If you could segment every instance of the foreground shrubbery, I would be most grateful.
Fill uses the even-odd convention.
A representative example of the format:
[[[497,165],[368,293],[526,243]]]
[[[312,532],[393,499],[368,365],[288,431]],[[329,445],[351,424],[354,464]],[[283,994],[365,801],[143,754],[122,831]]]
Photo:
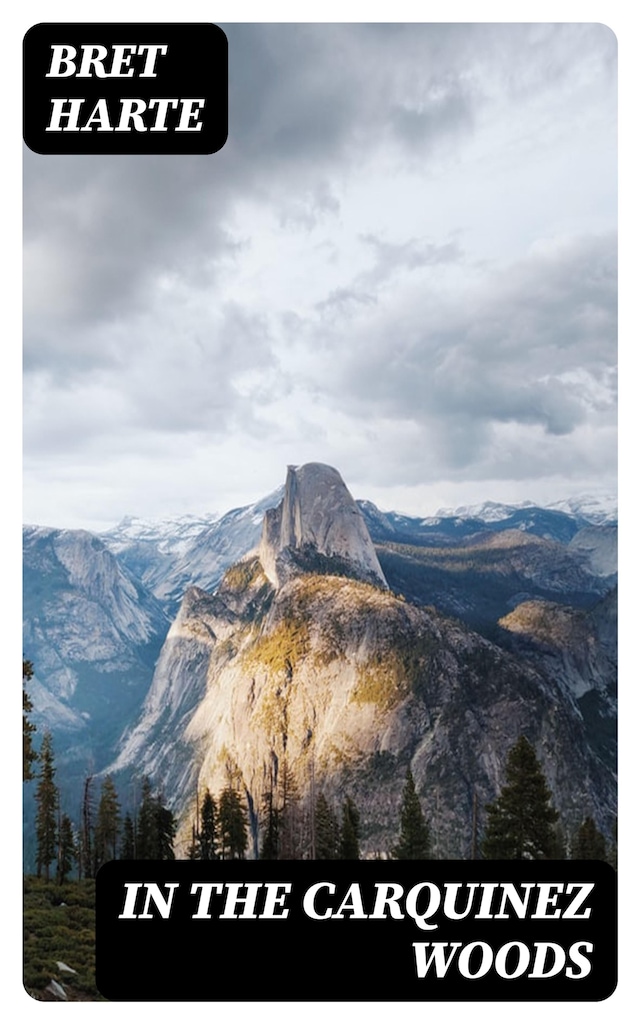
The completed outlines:
[[[64,987],[68,1000],[102,1000],[95,986],[95,881],[86,879],[58,885],[27,875],[24,887],[24,986],[28,993],[36,999],[54,999],[45,989],[53,979]],[[57,968],[58,960],[78,973],[73,974]]]

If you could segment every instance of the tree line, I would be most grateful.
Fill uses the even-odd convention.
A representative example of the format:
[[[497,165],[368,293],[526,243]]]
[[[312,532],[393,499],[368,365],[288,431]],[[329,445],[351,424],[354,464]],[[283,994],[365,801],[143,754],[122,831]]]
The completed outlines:
[[[483,859],[565,859],[567,852],[557,810],[551,805],[552,795],[534,749],[526,737],[521,736],[508,753],[505,770],[505,783],[497,799],[486,807],[487,817],[486,829],[481,844],[481,851]],[[608,860],[615,865],[617,855],[615,837],[609,847],[604,836],[597,828],[593,817],[586,816],[573,837],[568,855],[573,860]]]
[[[39,754],[32,743],[35,728],[28,718],[32,707],[24,684],[33,676],[33,666],[23,660],[23,780],[36,779],[36,872],[48,880],[54,863],[58,882],[64,882],[76,864],[79,877],[94,877],[102,864],[111,859],[175,859],[176,818],[146,777],[142,778],[140,803],[135,814],[121,814],[121,806],[112,777],[103,777],[96,804],[93,776],[86,779],[78,824],[61,811],[50,732],[44,734]],[[600,859],[616,864],[616,836],[609,845],[590,815],[584,818],[567,851],[550,790],[532,744],[522,735],[507,754],[504,785],[496,800],[485,806],[485,827],[480,837],[475,799],[472,828],[471,859],[565,859]],[[346,796],[337,811],[322,792],[316,794],[313,773],[308,801],[301,801],[293,774],[285,758],[276,779],[273,772],[262,800],[258,822],[260,859],[360,859],[361,817],[353,798]],[[216,798],[206,789],[201,802],[196,795],[196,813],[187,857],[200,860],[244,859],[250,844],[247,808],[237,788],[229,783]],[[424,813],[410,768],[407,769],[401,801],[397,841],[388,853],[399,860],[430,859],[434,856],[433,832]]]
[[[123,814],[112,776],[102,778],[97,804],[93,797],[93,777],[86,778],[79,825],[75,826],[68,815],[60,811],[60,795],[54,780],[55,770],[51,736],[46,732],[38,756],[36,799],[36,874],[49,879],[52,864],[56,863],[56,880],[62,884],[77,864],[78,877],[93,878],[105,862],[115,859],[174,860],[175,817],[144,776],[137,814]],[[556,828],[559,816],[551,804],[551,794],[531,744],[522,736],[508,754],[505,784],[496,800],[488,806],[485,833],[473,852],[473,859],[562,859],[567,856]],[[310,816],[305,820],[288,772],[278,792],[267,790],[260,818],[260,859],[360,860],[361,816],[353,798],[346,796],[338,814],[322,791],[315,797]],[[197,810],[187,857],[195,860],[244,859],[249,845],[248,815],[241,796],[230,784],[215,799],[207,787]],[[398,860],[431,859],[434,855],[431,829],[423,811],[410,768],[406,774],[399,815],[398,838],[389,855]],[[591,816],[587,816],[577,831],[570,849],[570,859],[614,860],[615,850],[610,848]]]
[[[55,880],[62,885],[77,866],[77,878],[94,878],[103,864],[113,859],[137,859],[170,860],[175,858],[173,847],[176,830],[175,817],[159,795],[153,791],[148,777],[142,778],[140,802],[136,814],[127,813],[122,817],[120,800],[112,777],[108,775],[100,780],[99,795],[94,795],[96,779],[89,775],[85,780],[82,803],[76,824],[61,808],[60,792],[55,782],[56,772],[51,734],[46,731],[38,755],[39,769],[35,777],[37,781],[35,794],[36,874],[48,881],[55,865]]]
[[[78,878],[93,878],[104,863],[114,859],[142,859],[169,860],[175,858],[173,846],[177,827],[175,818],[160,794],[154,792],[147,777],[142,777],[140,801],[135,813],[122,815],[120,801],[112,777],[108,775],[101,779],[99,795],[95,792],[97,779],[90,775],[85,779],[82,802],[76,823],[62,809],[60,790],[55,781],[56,771],[51,732],[44,732],[39,752],[35,747],[33,737],[36,729],[29,717],[33,707],[25,686],[33,676],[33,664],[23,658],[23,781],[36,780],[35,798],[36,875],[49,881],[54,871],[57,883],[63,884],[76,866]]]
[[[477,805],[475,801],[470,859],[499,860],[547,859],[606,860],[616,864],[616,840],[608,844],[591,816],[585,817],[568,847],[559,824],[559,814],[551,803],[552,795],[533,747],[523,735],[508,753],[505,769],[505,783],[497,799],[485,807],[485,825],[482,835],[478,835]],[[271,779],[264,795],[259,820],[259,857],[266,860],[289,859],[360,859],[361,817],[353,798],[346,796],[338,812],[322,792],[315,796],[312,777],[310,800],[301,801],[292,775],[285,760],[276,786]],[[248,843],[247,816],[240,797],[232,787],[227,787],[217,803],[207,788],[201,807],[197,807],[189,856],[195,859],[212,859],[245,856]],[[407,768],[400,807],[397,840],[386,855],[399,860],[434,859],[434,837],[418,796],[412,772]],[[228,806],[233,806],[233,820],[229,816]],[[233,831],[225,822],[234,820]]]
[[[573,836],[569,850],[559,823],[559,814],[552,804],[552,795],[532,744],[522,735],[508,752],[505,768],[505,783],[495,801],[485,806],[486,818],[483,835],[478,834],[477,800],[474,800],[470,859],[497,860],[542,860],[547,859],[608,860],[615,865],[617,855],[615,837],[609,846],[591,816],[586,816]],[[398,859],[428,859],[433,857],[431,830],[423,813],[410,769],[408,769],[402,799],[400,837],[392,853]]]
[[[282,801],[271,788],[265,796],[260,821],[259,860],[318,859],[360,859],[360,815],[353,800],[347,796],[343,802],[339,818],[322,793],[315,800],[310,828],[303,815],[301,805],[292,795],[291,776],[285,772],[286,781],[282,788]],[[249,831],[247,814],[240,796],[232,786],[227,786],[216,801],[207,787],[201,803],[196,800],[196,817],[192,827],[192,838],[188,853],[189,860],[245,859],[249,844]]]

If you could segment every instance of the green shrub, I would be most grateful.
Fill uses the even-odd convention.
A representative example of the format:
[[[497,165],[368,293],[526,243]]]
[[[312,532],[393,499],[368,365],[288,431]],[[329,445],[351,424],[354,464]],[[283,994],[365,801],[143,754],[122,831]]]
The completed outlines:
[[[68,882],[61,886],[28,875],[24,881],[24,914],[23,919],[24,941],[24,985],[27,992],[36,999],[44,999],[46,987],[52,979],[63,985],[70,1001],[84,1000],[103,1001],[95,985],[95,882],[91,880]],[[74,969],[75,974],[57,970],[57,960]]]

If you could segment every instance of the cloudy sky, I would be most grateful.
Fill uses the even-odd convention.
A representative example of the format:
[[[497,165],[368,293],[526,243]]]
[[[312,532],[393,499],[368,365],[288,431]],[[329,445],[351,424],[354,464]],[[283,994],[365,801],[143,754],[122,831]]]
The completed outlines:
[[[287,464],[322,460],[338,467],[354,495],[414,514],[486,499],[551,501],[582,492],[616,489],[616,42],[603,25],[376,25],[224,26],[230,43],[230,135],[225,148],[211,157],[44,157],[25,152],[25,520],[37,524],[106,529],[127,513],[148,516],[224,510],[266,495],[283,481]]]

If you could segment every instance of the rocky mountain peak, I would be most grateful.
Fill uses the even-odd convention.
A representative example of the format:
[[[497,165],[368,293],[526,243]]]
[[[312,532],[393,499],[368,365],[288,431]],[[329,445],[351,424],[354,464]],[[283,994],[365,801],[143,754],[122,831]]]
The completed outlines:
[[[387,583],[381,568],[362,513],[336,468],[320,463],[308,463],[303,466],[288,466],[284,497],[277,507],[265,513],[259,555],[265,574],[277,589],[300,571],[334,572],[387,588]]]

